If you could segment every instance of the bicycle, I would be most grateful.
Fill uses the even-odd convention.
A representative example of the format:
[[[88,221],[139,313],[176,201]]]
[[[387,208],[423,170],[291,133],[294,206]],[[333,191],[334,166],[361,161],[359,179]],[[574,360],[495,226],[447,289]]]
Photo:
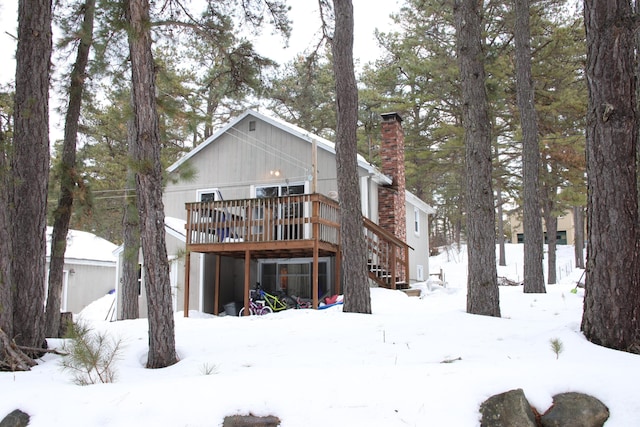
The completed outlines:
[[[312,308],[312,302],[306,299],[303,299],[297,296],[293,295],[290,297],[295,303],[295,307],[293,308],[300,309],[305,309]]]
[[[256,285],[256,290],[252,291],[252,299],[264,301],[267,307],[269,307],[273,312],[277,312],[288,309],[293,308],[297,308],[297,302],[292,298],[282,291],[278,292],[278,296],[267,292],[262,289],[260,284],[258,282]]]
[[[249,315],[264,315],[269,314],[274,312],[270,307],[263,305],[265,304],[264,300],[257,300],[251,299],[249,306]],[[242,317],[244,314],[245,307],[242,307],[238,314],[239,317]]]

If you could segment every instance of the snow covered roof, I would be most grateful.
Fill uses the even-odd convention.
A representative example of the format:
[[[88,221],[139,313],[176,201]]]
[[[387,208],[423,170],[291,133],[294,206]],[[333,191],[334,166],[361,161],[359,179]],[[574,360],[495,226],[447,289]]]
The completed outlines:
[[[76,230],[69,230],[67,237],[67,245],[65,253],[65,260],[97,261],[102,262],[116,262],[116,258],[113,252],[117,247],[114,243],[88,232]],[[47,227],[46,257],[50,258],[51,250],[52,227]]]
[[[165,229],[167,233],[186,243],[186,221],[178,218],[166,216],[165,219]]]

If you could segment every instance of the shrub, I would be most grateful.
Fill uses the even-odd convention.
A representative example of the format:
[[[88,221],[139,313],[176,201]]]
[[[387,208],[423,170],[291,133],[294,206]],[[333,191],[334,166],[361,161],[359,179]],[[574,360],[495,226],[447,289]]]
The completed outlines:
[[[87,385],[99,383],[109,383],[114,382],[116,377],[115,362],[119,359],[121,347],[121,340],[112,339],[105,333],[99,333],[92,330],[87,325],[75,323],[68,328],[64,349],[68,354],[64,356],[61,363],[63,370],[68,370],[72,372],[76,385]]]
[[[564,349],[563,344],[561,340],[557,338],[554,338],[550,340],[550,345],[552,350],[556,355],[556,359],[558,359],[560,354],[563,350]]]

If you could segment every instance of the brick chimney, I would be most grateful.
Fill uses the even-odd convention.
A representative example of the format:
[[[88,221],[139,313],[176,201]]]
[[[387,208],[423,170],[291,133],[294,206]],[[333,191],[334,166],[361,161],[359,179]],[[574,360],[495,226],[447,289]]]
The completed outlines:
[[[402,119],[398,113],[387,113],[381,115],[382,119],[381,127],[382,141],[380,149],[382,173],[392,178],[392,185],[379,188],[379,225],[399,238],[406,241],[405,167],[404,142],[404,132],[401,124]]]

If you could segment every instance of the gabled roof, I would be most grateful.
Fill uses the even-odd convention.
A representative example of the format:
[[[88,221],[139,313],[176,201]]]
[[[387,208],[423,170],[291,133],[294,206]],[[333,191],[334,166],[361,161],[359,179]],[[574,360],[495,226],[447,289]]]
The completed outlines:
[[[69,230],[67,236],[67,244],[65,252],[65,262],[72,263],[76,261],[88,263],[113,263],[115,266],[116,258],[112,252],[118,247],[113,243],[108,241],[91,233],[77,230]],[[51,254],[51,241],[53,228],[48,226],[46,232],[46,254],[48,260]]]
[[[173,164],[167,169],[170,173],[174,171],[187,161],[209,145],[248,116],[252,116],[273,126],[283,131],[293,135],[311,144],[315,141],[318,148],[326,151],[334,155],[336,154],[335,144],[328,140],[282,120],[278,118],[265,115],[254,110],[249,109],[213,134],[202,143],[188,153]],[[392,183],[392,179],[381,172],[373,165],[367,161],[363,156],[358,155],[358,165],[371,174],[374,180],[384,185],[388,185]]]
[[[165,216],[165,230],[166,234],[171,236],[177,239],[182,242],[186,242],[186,221],[178,218],[171,217]],[[124,249],[124,245],[120,245],[113,250],[113,256],[119,261],[119,256],[123,253]]]
[[[433,215],[438,212],[432,207],[407,190],[405,193],[405,200],[424,212],[429,215]]]

